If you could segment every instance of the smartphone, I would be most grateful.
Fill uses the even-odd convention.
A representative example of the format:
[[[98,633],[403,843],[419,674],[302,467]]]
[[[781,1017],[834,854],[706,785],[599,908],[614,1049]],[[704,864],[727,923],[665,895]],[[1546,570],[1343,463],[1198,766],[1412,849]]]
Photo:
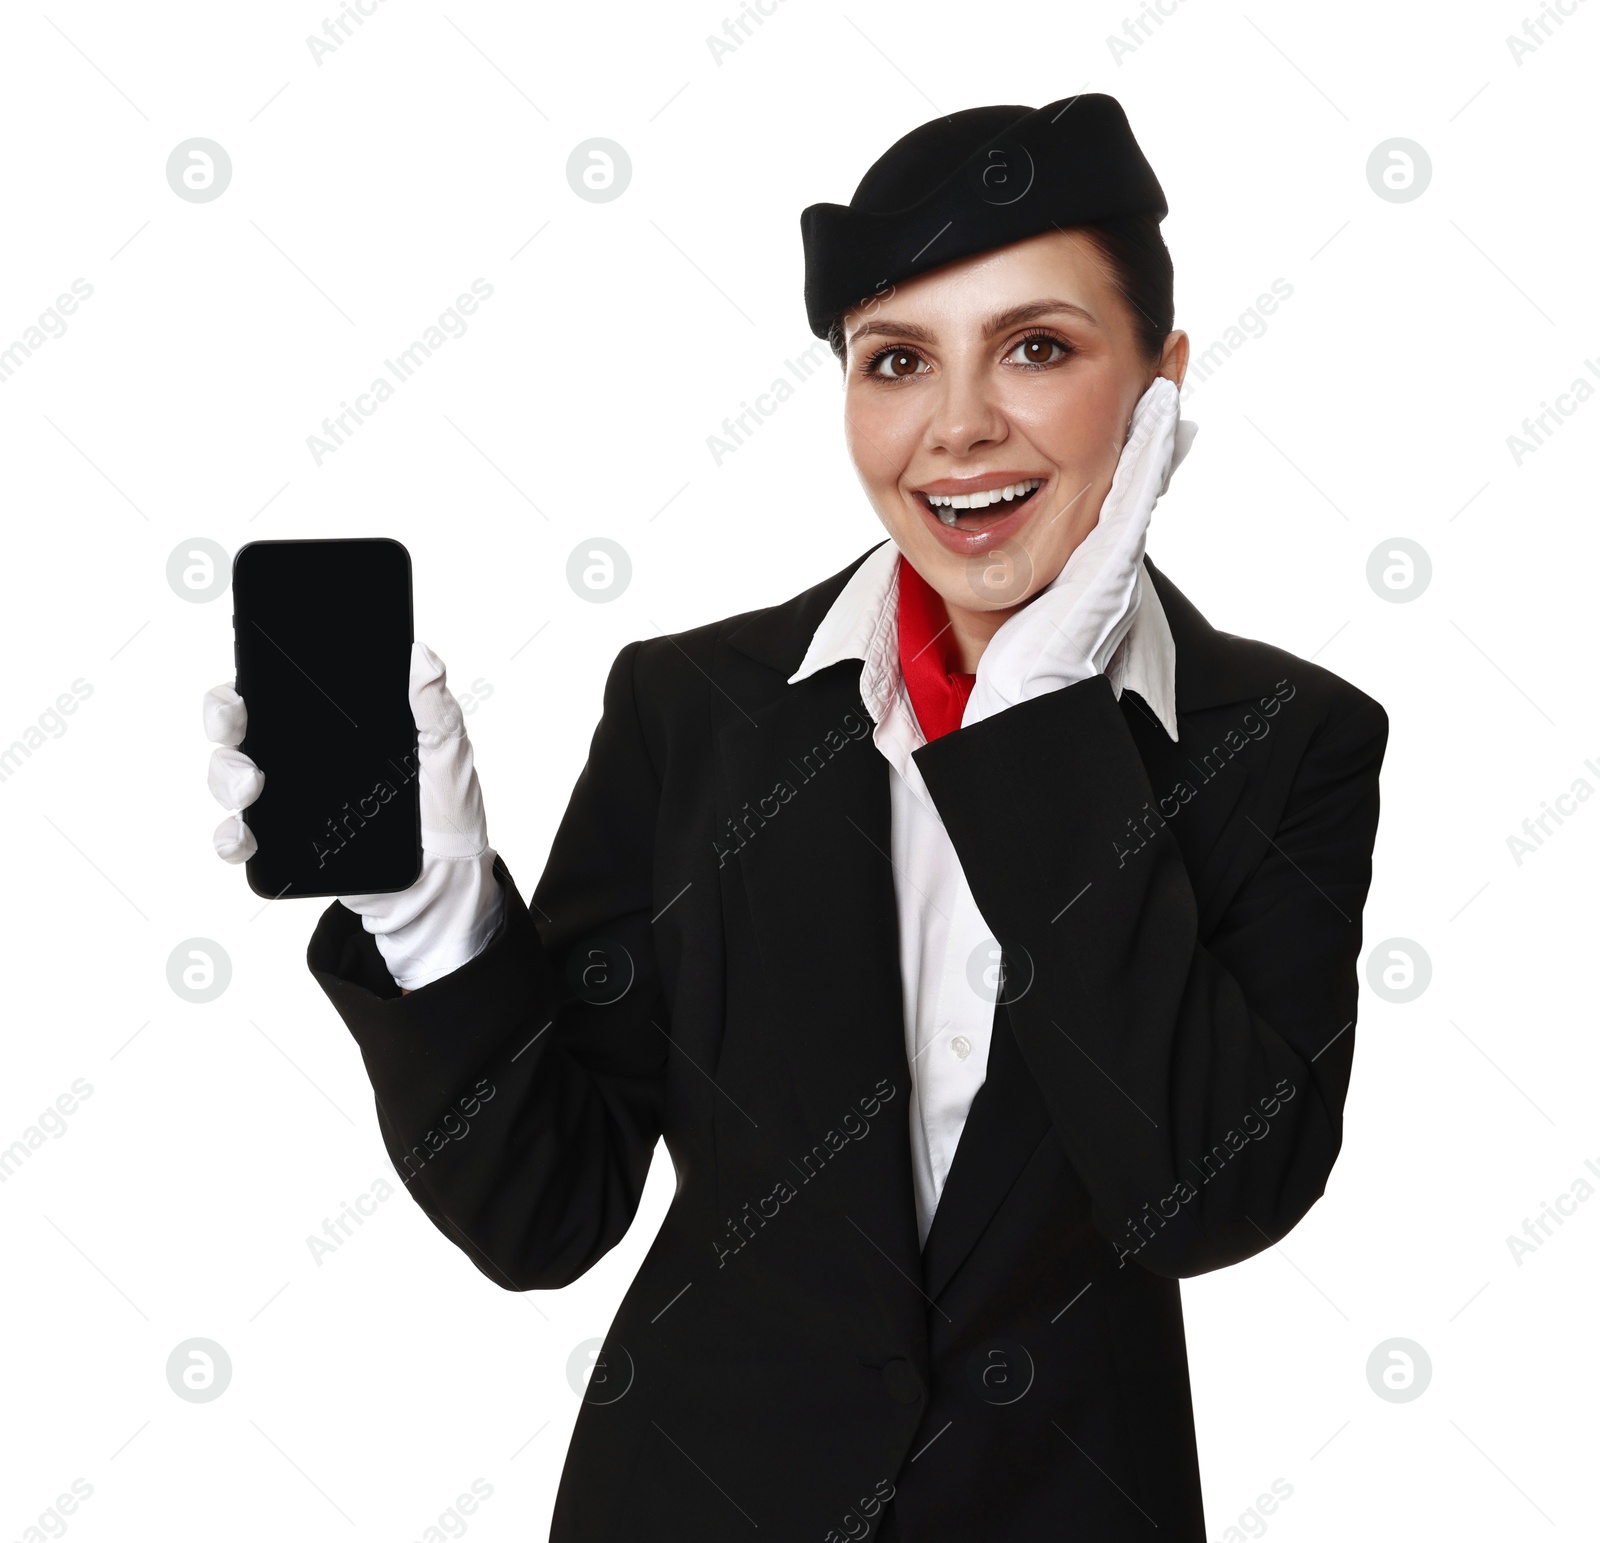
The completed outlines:
[[[240,747],[263,771],[263,791],[242,814],[258,845],[245,870],[252,890],[270,899],[402,891],[418,879],[422,862],[416,729],[409,701],[412,619],[410,554],[390,538],[256,541],[238,551],[233,566],[236,686],[245,704],[248,731]]]

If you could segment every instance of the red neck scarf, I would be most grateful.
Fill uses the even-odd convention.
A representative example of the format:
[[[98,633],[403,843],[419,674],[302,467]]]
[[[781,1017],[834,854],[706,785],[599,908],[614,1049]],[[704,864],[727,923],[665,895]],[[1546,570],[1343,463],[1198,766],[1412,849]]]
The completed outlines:
[[[977,676],[960,671],[959,650],[943,599],[902,555],[898,564],[898,644],[901,669],[910,700],[926,740],[930,742],[960,727],[965,707]]]

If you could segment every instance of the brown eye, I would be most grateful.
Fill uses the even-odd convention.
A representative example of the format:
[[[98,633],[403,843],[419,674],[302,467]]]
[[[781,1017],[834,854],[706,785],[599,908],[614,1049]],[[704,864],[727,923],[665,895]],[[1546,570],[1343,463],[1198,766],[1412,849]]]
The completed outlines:
[[[1042,335],[1024,339],[1012,349],[1012,356],[1017,363],[1028,365],[1043,365],[1053,363],[1066,356],[1068,350],[1054,338]]]
[[[916,353],[903,349],[888,349],[877,356],[872,363],[870,372],[886,378],[906,378],[919,373],[923,361]]]

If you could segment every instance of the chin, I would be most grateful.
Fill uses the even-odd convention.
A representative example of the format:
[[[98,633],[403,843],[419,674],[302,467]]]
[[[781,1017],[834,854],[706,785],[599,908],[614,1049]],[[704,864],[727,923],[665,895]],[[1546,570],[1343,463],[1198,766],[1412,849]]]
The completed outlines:
[[[896,543],[926,581],[940,594],[947,606],[975,612],[1003,611],[1020,606],[1046,585],[1052,575],[1040,575],[1037,558],[1022,541],[1013,539],[966,558],[947,551],[940,545],[924,538]]]

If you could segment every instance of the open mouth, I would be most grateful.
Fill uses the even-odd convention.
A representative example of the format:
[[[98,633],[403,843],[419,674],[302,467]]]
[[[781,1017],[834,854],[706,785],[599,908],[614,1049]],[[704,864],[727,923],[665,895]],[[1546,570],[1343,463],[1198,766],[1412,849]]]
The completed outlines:
[[[1046,479],[1028,478],[1003,487],[966,494],[944,495],[917,494],[944,526],[971,530],[980,529],[997,514],[1010,514],[1034,495]]]

